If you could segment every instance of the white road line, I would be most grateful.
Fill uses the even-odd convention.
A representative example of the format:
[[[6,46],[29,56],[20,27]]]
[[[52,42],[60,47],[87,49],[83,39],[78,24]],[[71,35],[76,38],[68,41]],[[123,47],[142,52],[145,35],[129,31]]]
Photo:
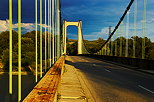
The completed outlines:
[[[137,86],[139,87],[153,94],[154,94],[154,92],[140,85]]]
[[[86,62],[90,62],[85,59],[82,58],[80,59]]]
[[[96,66],[96,64],[93,64],[93,66]]]
[[[105,71],[110,72],[112,71],[105,69]]]
[[[90,62],[88,61],[86,60],[86,62]]]

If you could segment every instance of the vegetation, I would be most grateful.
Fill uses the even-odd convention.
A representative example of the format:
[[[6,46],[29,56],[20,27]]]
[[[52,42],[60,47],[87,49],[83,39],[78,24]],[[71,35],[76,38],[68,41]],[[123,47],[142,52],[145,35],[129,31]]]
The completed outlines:
[[[22,70],[28,71],[35,68],[35,31],[30,31],[32,32],[27,32],[27,33],[22,35],[21,44],[22,42],[22,55],[21,53],[22,59]],[[0,33],[0,67],[5,66],[2,68],[6,71],[8,71],[9,67],[9,31],[5,31]],[[133,55],[133,39],[136,39],[136,56],[137,58],[141,58],[142,54],[142,40],[144,40],[140,37],[136,36],[129,39],[128,38],[129,45],[128,47],[129,57],[132,57]],[[99,39],[97,40],[90,41],[86,40],[84,42],[87,49],[90,53],[95,53],[100,50],[105,41],[101,38],[97,38]],[[18,33],[15,31],[13,31],[13,70],[15,71],[17,70],[18,62]],[[115,43],[117,43],[117,50],[118,50],[117,54],[119,57],[120,49],[120,41],[122,41],[122,56],[125,56],[125,52],[126,38],[122,37],[116,39],[108,44],[108,48],[112,48],[111,47],[111,43],[112,43],[113,51],[112,51],[114,56],[115,54]],[[146,56],[145,54],[146,59],[154,59],[154,43],[151,42],[149,38],[146,37],[145,40],[146,44],[145,49]],[[68,39],[67,37],[67,54],[76,55],[77,53],[77,40]],[[38,30],[38,66],[39,64],[39,60],[40,58],[39,53],[40,35],[39,37],[40,33]],[[43,65],[45,60],[44,56],[45,42],[44,43],[45,39],[44,33],[42,37],[43,39],[43,50]],[[46,47],[48,50],[48,42]],[[111,49],[110,49],[110,53],[111,51]],[[48,37],[48,32],[47,35]],[[48,39],[46,40],[48,41]]]
[[[128,39],[128,54],[129,56],[127,57],[132,57],[133,55],[133,40],[136,39],[136,45],[135,43],[136,48],[135,49],[136,53],[134,54],[136,54],[136,58],[141,58],[142,56],[142,44],[143,38],[136,36],[134,37],[130,37],[132,38]],[[126,44],[126,38],[122,37],[120,37],[116,39],[115,40],[110,42],[107,47],[110,49],[110,54],[111,52],[111,46],[114,48],[112,49],[113,55],[115,55],[115,45],[117,42],[117,56],[120,56],[120,42],[122,42],[122,56],[125,56]],[[89,41],[87,40],[84,41],[85,45],[87,49],[90,53],[97,53],[101,48],[105,41],[106,40],[101,39],[103,38],[98,38],[98,40]],[[151,42],[149,38],[146,37],[145,40],[145,58],[148,59],[154,59],[154,43]],[[67,44],[67,48],[68,54],[76,54],[77,50],[77,40],[73,40],[71,39],[69,40],[68,40]]]
[[[27,71],[31,70],[28,68],[30,67],[35,68],[35,31],[32,31],[22,35],[21,42],[22,45],[21,46],[22,53],[21,54],[22,60],[21,58],[22,66],[22,70]],[[9,67],[9,31],[4,31],[6,32],[1,32],[0,35],[0,59],[1,59],[4,66],[3,70],[8,71]],[[13,67],[13,71],[16,71],[17,70],[18,62],[18,33],[15,31],[13,31],[13,45],[12,43],[13,49],[13,57],[12,55],[13,59],[12,61]],[[38,54],[40,50],[39,51],[40,39],[39,41],[40,37],[40,32],[38,32]],[[44,56],[44,51],[45,47],[44,44],[45,38],[43,33],[43,54]],[[40,57],[39,59],[39,53],[38,56],[38,63],[39,65],[39,61]],[[45,59],[43,55],[43,60]],[[48,44],[47,42],[47,46],[48,48]]]

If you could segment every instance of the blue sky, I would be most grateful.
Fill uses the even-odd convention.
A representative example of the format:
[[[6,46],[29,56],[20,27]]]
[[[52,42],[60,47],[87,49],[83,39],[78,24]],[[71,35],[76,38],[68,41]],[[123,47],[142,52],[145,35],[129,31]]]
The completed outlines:
[[[124,11],[130,0],[61,0],[61,9],[62,19],[66,19],[68,21],[75,21],[82,20],[83,24],[83,31],[84,39],[89,40],[94,40],[98,38],[99,37],[103,37],[101,38],[106,39],[108,34],[108,26],[112,26],[112,30],[113,29],[115,25],[116,25]],[[34,20],[35,22],[34,15],[35,14],[34,7],[34,0],[22,0],[22,16],[23,30],[24,32],[34,30]],[[146,35],[151,38],[152,41],[154,41],[154,5],[154,0],[147,0],[147,33]],[[0,31],[5,30],[7,30],[6,22],[4,20],[8,19],[8,0],[0,0],[0,23],[1,21],[0,27]],[[142,36],[142,25],[143,5],[143,0],[138,0],[138,7],[137,26],[137,30],[138,36]],[[68,37],[72,39],[77,39],[77,29],[76,27],[70,26],[67,30]],[[17,0],[13,0],[13,15],[14,13],[13,19],[14,25],[14,29],[18,28],[17,27],[16,22],[17,24]],[[133,10],[134,5],[132,5],[130,12],[130,26],[129,35],[132,36],[133,34]],[[126,24],[126,18],[125,18],[123,26],[123,32],[125,32]]]

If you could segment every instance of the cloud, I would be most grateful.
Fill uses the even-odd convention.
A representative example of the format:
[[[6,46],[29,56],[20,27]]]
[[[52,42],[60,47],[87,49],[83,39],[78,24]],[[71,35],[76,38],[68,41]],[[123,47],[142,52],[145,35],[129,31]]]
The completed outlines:
[[[137,33],[136,35],[140,37],[145,36],[151,39],[151,41],[153,41],[154,43],[154,28],[153,30],[154,26],[154,19],[151,19],[151,21],[146,23],[147,27],[146,25],[147,30],[146,28],[146,33],[147,34],[143,35],[142,22],[142,21],[137,22],[137,27],[136,29]],[[100,37],[104,39],[107,39],[108,37],[109,28],[108,27],[104,27],[98,32],[93,32],[88,35],[89,34],[85,34],[85,35],[83,34],[85,40],[87,39],[90,40],[95,40],[99,38]],[[134,32],[134,24],[132,23],[130,23],[129,28],[129,32],[128,36],[129,38],[135,35]],[[126,24],[124,24],[122,25],[123,31],[122,30],[123,34],[122,36],[126,37]],[[115,39],[116,37],[115,35],[111,38]],[[117,36],[120,36],[120,30],[118,34]],[[114,30],[114,27],[112,27],[112,30]],[[119,28],[118,28],[119,30],[121,29]]]
[[[6,20],[0,20],[0,32],[3,31],[9,30],[8,29],[9,27],[9,23],[8,22],[10,21]]]
[[[21,23],[22,32],[26,33],[27,32],[35,30],[35,23]],[[9,20],[0,20],[0,32],[9,30]],[[12,24],[12,26],[13,30],[17,30],[18,26],[18,23],[14,24]],[[43,29],[46,28],[50,27],[44,24],[42,25]],[[40,25],[39,23],[38,26],[38,30],[40,26]]]
[[[109,27],[104,27],[98,32],[93,32],[90,34],[89,35],[87,34],[84,35],[83,33],[83,36],[85,40],[87,40],[85,39],[92,40],[97,40],[100,36],[100,38],[107,39],[109,35]],[[114,27],[111,28],[114,29]]]

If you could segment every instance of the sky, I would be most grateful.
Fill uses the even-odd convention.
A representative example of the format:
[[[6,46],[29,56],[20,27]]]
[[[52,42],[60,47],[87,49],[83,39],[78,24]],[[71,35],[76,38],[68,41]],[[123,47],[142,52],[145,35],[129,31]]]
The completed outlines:
[[[107,39],[108,35],[108,27],[112,25],[112,31],[118,22],[120,18],[125,10],[130,0],[61,0],[61,12],[62,20],[65,19],[68,21],[75,21],[82,20],[82,29],[83,35],[85,40],[95,40],[102,36],[103,39]],[[35,23],[35,0],[22,0],[22,32],[25,33],[29,31],[35,30],[34,21]],[[154,40],[154,5],[154,0],[147,0],[147,25],[146,36],[150,38],[153,42]],[[8,17],[8,0],[0,0],[0,32],[3,31],[8,30],[8,25],[9,21],[7,21]],[[138,36],[142,36],[142,32],[143,12],[143,0],[138,0],[137,17],[137,34]],[[130,20],[129,21],[130,25],[129,26],[129,37],[133,36],[134,35],[133,26],[134,21],[133,17],[134,11],[134,5],[132,5],[129,16]],[[73,39],[77,39],[77,27],[71,26],[67,27],[67,32],[68,38]],[[17,29],[17,0],[13,0],[13,27],[16,31]],[[123,22],[122,29],[123,27],[123,32],[127,32],[126,31],[126,22],[127,16],[126,16]],[[43,12],[44,10],[44,2],[43,4]],[[43,17],[43,24],[44,22],[44,16]],[[42,26],[46,28],[46,25]],[[125,33],[123,33],[124,35],[125,37]],[[39,6],[38,9],[39,11]],[[44,15],[44,11],[43,14]]]

